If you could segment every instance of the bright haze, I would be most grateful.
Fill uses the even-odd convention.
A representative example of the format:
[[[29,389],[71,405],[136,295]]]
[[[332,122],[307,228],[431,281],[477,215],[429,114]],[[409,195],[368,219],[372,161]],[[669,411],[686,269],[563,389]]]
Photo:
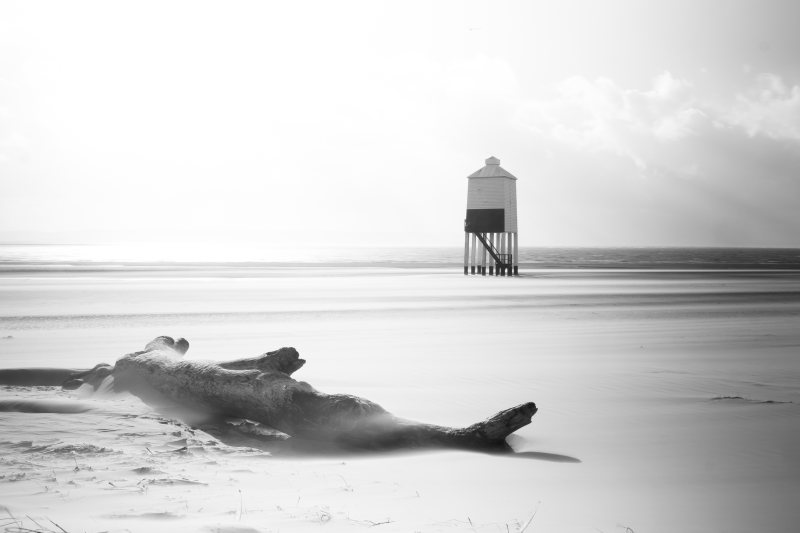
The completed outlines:
[[[800,246],[800,4],[794,1],[586,1],[330,2],[3,2],[0,6],[0,242],[251,242],[284,244],[461,245],[468,176],[493,155],[517,177],[521,246]]]

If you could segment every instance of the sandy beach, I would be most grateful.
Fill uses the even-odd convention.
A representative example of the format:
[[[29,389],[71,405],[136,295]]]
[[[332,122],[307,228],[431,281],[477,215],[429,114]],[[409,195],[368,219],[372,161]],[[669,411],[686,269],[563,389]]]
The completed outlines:
[[[0,278],[0,367],[90,367],[100,362],[112,363],[160,334],[186,338],[192,343],[186,358],[223,361],[293,345],[309,363],[295,375],[323,391],[354,393],[379,403],[399,416],[448,426],[466,426],[511,405],[534,400],[540,409],[531,423],[511,438],[516,456],[495,456],[457,451],[409,451],[383,454],[322,453],[312,450],[282,450],[243,430],[215,435],[154,411],[131,396],[85,397],[55,388],[3,387],[0,391],[0,529],[17,532],[22,527],[44,531],[351,531],[792,532],[800,522],[800,274],[797,271],[528,270],[519,279],[459,275],[458,268],[194,267],[194,268],[5,271]],[[21,412],[33,405],[44,411],[63,411],[65,405],[82,407],[76,412]]]

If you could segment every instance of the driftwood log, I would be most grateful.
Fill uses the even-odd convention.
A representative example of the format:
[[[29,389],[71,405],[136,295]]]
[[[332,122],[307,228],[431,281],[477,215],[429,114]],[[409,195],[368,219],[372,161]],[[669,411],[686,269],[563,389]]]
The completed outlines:
[[[451,428],[405,420],[389,413],[376,403],[351,395],[321,393],[305,382],[299,382],[290,376],[306,363],[294,348],[284,348],[255,357],[220,363],[181,360],[182,355],[188,350],[188,342],[183,339],[174,340],[169,337],[159,337],[148,343],[144,350],[123,356],[114,366],[100,365],[79,375],[68,376],[65,387],[74,388],[88,382],[95,386],[110,374],[115,388],[129,391],[147,403],[157,405],[176,404],[220,415],[236,417],[256,421],[294,437],[335,443],[348,447],[376,449],[433,446],[471,449],[496,450],[509,449],[505,438],[530,422],[537,409],[534,403],[527,403],[502,411],[483,421],[464,428]]]

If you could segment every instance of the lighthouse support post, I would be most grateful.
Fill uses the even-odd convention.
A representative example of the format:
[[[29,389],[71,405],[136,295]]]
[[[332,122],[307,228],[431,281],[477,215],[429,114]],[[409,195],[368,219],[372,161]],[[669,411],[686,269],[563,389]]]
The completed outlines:
[[[469,249],[469,233],[465,231],[464,255],[464,275],[468,275]]]
[[[471,245],[471,273],[473,276],[476,272],[476,262],[477,244],[477,240],[476,235],[472,232]]]
[[[495,275],[494,274],[494,269],[495,265],[493,259],[489,262],[489,270],[488,274],[491,276]],[[494,233],[488,233],[487,236],[487,242],[488,242],[493,245],[494,237]]]
[[[500,253],[504,261],[506,252],[507,244],[507,237],[509,233],[505,232],[501,234]],[[501,276],[506,276],[506,267],[505,263],[502,263],[501,268]]]

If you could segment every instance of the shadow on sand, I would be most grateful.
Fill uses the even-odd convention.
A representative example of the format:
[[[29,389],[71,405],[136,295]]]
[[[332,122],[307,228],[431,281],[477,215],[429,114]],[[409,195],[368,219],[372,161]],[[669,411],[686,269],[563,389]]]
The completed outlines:
[[[563,463],[582,463],[580,459],[571,456],[542,452],[526,451],[524,452],[512,452],[508,454],[514,458],[525,459]]]
[[[356,448],[332,442],[326,442],[287,436],[282,433],[248,421],[232,423],[228,420],[203,424],[198,427],[226,445],[236,447],[248,447],[268,452],[276,457],[313,458],[349,457],[377,455],[396,455],[429,451],[440,451],[446,448]],[[580,459],[565,455],[544,452],[528,451],[516,452],[511,445],[482,451],[469,449],[463,451],[506,457],[512,459],[522,459],[563,463],[581,463]],[[518,439],[513,439],[513,443],[521,444]]]

